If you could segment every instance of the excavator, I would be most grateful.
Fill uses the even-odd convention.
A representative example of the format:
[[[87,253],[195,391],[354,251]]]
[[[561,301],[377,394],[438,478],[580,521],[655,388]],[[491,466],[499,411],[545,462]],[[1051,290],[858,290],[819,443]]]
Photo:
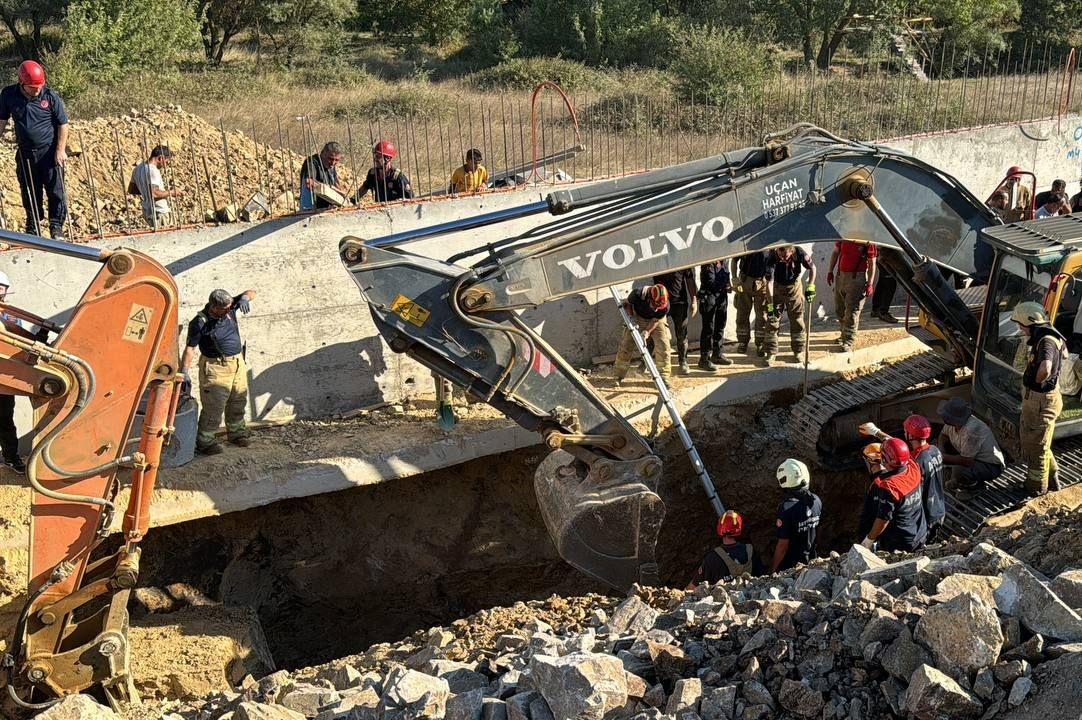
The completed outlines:
[[[858,423],[873,419],[884,429],[900,428],[906,414],[920,409],[934,419],[938,399],[964,393],[1009,449],[1018,433],[1020,372],[1013,360],[1023,339],[1008,316],[1017,301],[1042,300],[1059,327],[1070,326],[1078,309],[1072,282],[1082,263],[1082,218],[1068,217],[1007,226],[955,178],[912,156],[887,147],[842,139],[818,127],[802,124],[765,137],[763,145],[637,175],[553,192],[540,201],[467,219],[369,239],[343,237],[338,248],[386,342],[541,436],[551,451],[537,469],[533,483],[543,518],[561,557],[586,574],[621,589],[658,580],[655,545],[666,507],[657,492],[663,461],[626,420],[516,312],[570,296],[781,245],[849,240],[886,247],[881,260],[921,309],[920,337],[933,349],[848,385],[836,383],[811,394],[793,410],[791,436],[808,457],[829,464],[859,444]],[[489,237],[498,223],[545,212],[556,218],[522,233],[494,240],[443,261],[411,253],[403,243],[476,228]],[[957,292],[957,278],[989,277],[988,284]],[[1061,422],[1057,435],[1075,435],[1082,423]],[[963,528],[980,522],[980,510],[960,521]],[[1004,495],[984,508],[1009,501]]]
[[[180,394],[177,285],[168,271],[151,257],[132,249],[105,250],[0,230],[0,241],[8,245],[62,255],[102,265],[63,325],[0,302],[5,321],[0,326],[0,393],[29,398],[33,411],[32,445],[26,463],[26,479],[32,490],[28,593],[3,660],[7,706],[28,711],[43,710],[64,695],[97,687],[116,708],[137,700],[129,669],[127,601],[139,578],[140,542],[148,530],[150,507],[163,446],[168,444]],[[108,553],[102,543],[118,509],[115,500],[122,474],[131,486],[130,501],[124,511],[119,549]],[[138,413],[144,416],[137,443],[128,442]],[[24,328],[28,324],[39,328],[32,333]]]

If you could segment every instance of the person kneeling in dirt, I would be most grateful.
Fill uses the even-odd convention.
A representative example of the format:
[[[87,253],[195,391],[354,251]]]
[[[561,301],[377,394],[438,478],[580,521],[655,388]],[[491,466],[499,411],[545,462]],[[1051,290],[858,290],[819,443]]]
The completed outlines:
[[[944,425],[938,443],[945,464],[950,466],[948,486],[958,493],[959,499],[968,500],[980,493],[987,481],[997,478],[1005,468],[1004,456],[989,426],[973,415],[970,407],[964,399],[956,397],[939,403],[938,412]]]
[[[858,534],[864,537],[860,544],[868,549],[914,551],[926,542],[927,530],[921,485],[922,481],[920,469],[911,458],[909,447],[903,439],[889,437],[881,443],[881,471],[872,473],[872,481],[865,498]],[[871,424],[867,423],[861,426],[862,433]]]
[[[801,461],[791,458],[783,461],[777,469],[777,479],[786,496],[778,507],[776,523],[776,543],[770,570],[775,572],[792,568],[799,564],[806,564],[816,557],[816,535],[821,516],[822,504],[820,498],[810,491],[810,474],[806,464]]]
[[[669,311],[668,291],[664,285],[656,284],[632,290],[624,304],[625,311],[628,312],[645,341],[654,340],[652,354],[659,373],[664,381],[668,382],[671,372],[670,344],[671,340],[666,318]],[[630,330],[625,326],[622,338],[617,351],[614,367],[614,379],[617,384],[623,381],[629,371],[632,356],[636,346]]]
[[[739,513],[730,510],[723,513],[718,520],[716,531],[721,540],[721,545],[712,549],[706,553],[695,575],[685,589],[693,590],[701,583],[706,582],[711,584],[749,574],[756,576],[763,574],[765,569],[760,557],[751,543],[740,542],[743,535],[743,519]]]

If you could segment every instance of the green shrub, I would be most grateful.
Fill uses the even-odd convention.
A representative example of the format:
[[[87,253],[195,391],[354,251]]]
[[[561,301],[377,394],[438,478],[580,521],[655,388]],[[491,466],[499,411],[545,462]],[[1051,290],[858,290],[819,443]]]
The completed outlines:
[[[533,0],[523,14],[518,25],[520,41],[526,54],[544,56],[562,56],[595,65],[664,65],[671,47],[675,26],[672,21],[662,19],[649,0]]]
[[[568,91],[581,88],[599,89],[612,84],[604,74],[579,62],[559,58],[537,57],[535,58],[517,58],[472,74],[468,78],[469,83],[480,89],[494,89],[530,90],[544,80],[553,81]]]
[[[778,62],[770,47],[749,40],[742,31],[706,26],[692,26],[679,31],[670,68],[677,80],[676,89],[677,95],[686,102],[723,106],[739,103],[752,103],[761,98],[766,83],[778,74]]]
[[[520,43],[504,10],[504,6],[501,0],[475,0],[471,3],[468,23],[469,37],[462,54],[483,66],[489,66],[510,60],[520,52]]]
[[[456,98],[448,93],[438,90],[427,83],[417,82],[391,84],[374,97],[360,102],[337,105],[328,109],[327,114],[339,120],[350,118],[368,120],[403,119],[407,118],[430,119],[449,116],[454,111]]]

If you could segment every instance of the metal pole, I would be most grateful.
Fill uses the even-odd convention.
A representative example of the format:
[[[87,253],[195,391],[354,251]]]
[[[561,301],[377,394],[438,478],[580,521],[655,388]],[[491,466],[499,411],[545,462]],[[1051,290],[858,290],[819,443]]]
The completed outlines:
[[[804,359],[803,395],[807,396],[809,392],[809,372],[810,350],[810,343],[812,335],[811,321],[812,313],[812,301],[806,299],[805,306],[805,336]]]
[[[715,513],[719,517],[725,512],[725,508],[715,490],[714,485],[707,471],[673,400],[653,361],[644,339],[638,330],[634,322],[624,308],[622,299],[614,286],[608,286],[626,327],[630,333],[642,357],[644,366],[648,371],[668,412],[684,448],[702,484],[705,493]]]
[[[227,135],[224,126],[224,122],[220,117],[220,126],[223,142],[223,158],[225,165],[227,177],[227,181],[231,204],[232,204],[234,214],[239,220],[239,213],[240,209],[237,203],[234,186],[232,168],[232,164],[229,155],[229,149]]]
[[[127,192],[127,186],[124,181],[124,174],[125,164],[121,148],[118,129],[114,129],[114,138],[117,155],[118,177],[125,208],[125,227],[130,229],[133,225],[131,215],[130,195]]]

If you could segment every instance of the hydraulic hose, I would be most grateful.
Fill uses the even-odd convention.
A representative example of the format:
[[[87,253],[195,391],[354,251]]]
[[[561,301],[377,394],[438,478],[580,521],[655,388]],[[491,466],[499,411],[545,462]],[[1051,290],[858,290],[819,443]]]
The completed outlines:
[[[33,710],[44,710],[58,703],[62,698],[55,699],[41,703],[30,703],[19,698],[15,690],[15,660],[21,655],[26,626],[33,603],[51,587],[64,580],[74,571],[74,566],[70,562],[64,561],[54,569],[47,581],[29,596],[20,613],[17,623],[11,651],[5,654],[3,662],[6,669],[7,681],[7,692],[12,701],[23,708]]]

